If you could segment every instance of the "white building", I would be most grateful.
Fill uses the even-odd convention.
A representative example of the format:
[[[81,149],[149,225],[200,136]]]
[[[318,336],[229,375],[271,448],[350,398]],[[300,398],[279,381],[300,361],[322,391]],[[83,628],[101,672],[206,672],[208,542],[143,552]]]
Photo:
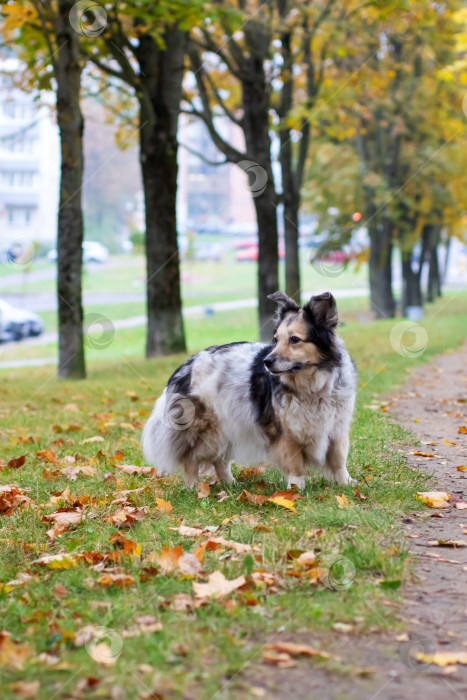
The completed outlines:
[[[60,158],[58,129],[50,106],[39,105],[34,99],[35,95],[23,92],[13,86],[13,74],[19,69],[17,59],[5,59],[0,64],[0,251],[6,250],[16,242],[29,244],[38,243],[53,246],[56,241]]]

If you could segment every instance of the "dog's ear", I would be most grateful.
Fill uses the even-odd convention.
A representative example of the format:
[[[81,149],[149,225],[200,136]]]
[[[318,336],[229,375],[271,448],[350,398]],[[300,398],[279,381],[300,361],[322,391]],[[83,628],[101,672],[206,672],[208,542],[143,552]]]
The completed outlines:
[[[312,312],[315,323],[333,329],[337,327],[338,323],[338,317],[336,301],[333,295],[330,292],[326,292],[319,295],[311,297],[307,305]]]
[[[277,327],[281,322],[285,316],[289,312],[294,312],[299,311],[300,307],[295,301],[283,292],[278,291],[266,297],[278,304],[273,320]]]
[[[296,302],[291,298],[283,292],[278,291],[270,295],[269,294],[267,298],[277,303],[281,307],[288,307],[292,310],[297,310],[300,308]]]

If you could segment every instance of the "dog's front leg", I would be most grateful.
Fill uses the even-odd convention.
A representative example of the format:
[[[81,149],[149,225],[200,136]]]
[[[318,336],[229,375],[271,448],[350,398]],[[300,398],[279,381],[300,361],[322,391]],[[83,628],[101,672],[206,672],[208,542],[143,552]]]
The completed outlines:
[[[230,484],[235,484],[236,481],[231,472],[231,468],[229,462],[222,459],[218,459],[213,462],[217,477],[221,483]]]
[[[332,475],[332,476],[339,485],[354,484],[357,482],[350,476],[346,466],[349,447],[349,440],[348,435],[344,435],[337,439],[331,439],[328,448],[326,455],[326,467]]]
[[[185,486],[190,489],[194,488],[197,485],[198,481],[199,464],[190,462],[184,464],[184,476]]]
[[[287,476],[287,489],[295,485],[301,490],[305,490],[305,466],[302,448],[300,444],[290,436],[285,435],[280,438],[276,451],[278,462]]]

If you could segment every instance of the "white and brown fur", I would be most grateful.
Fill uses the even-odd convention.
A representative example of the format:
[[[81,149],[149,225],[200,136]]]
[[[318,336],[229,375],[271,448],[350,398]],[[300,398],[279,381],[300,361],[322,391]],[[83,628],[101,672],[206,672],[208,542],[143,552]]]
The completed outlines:
[[[249,465],[264,462],[285,472],[289,486],[305,487],[306,466],[319,468],[327,478],[341,484],[352,482],[346,464],[349,446],[349,428],[354,407],[356,390],[356,369],[343,341],[335,333],[338,321],[335,298],[329,293],[314,296],[302,308],[282,292],[269,296],[278,304],[277,323],[272,344],[242,342],[210,347],[197,354],[176,370],[156,404],[144,430],[142,440],[145,457],[161,474],[183,470],[186,485],[191,488],[196,484],[200,468],[214,466],[219,480],[229,483],[234,481],[230,468],[230,463]]]

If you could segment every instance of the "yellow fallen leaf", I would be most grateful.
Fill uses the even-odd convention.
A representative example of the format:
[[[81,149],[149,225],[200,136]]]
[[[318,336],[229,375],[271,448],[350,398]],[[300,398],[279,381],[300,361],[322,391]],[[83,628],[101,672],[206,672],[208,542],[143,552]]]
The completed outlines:
[[[294,501],[285,498],[281,496],[276,496],[268,499],[268,501],[273,503],[284,508],[288,509],[294,513],[296,513],[296,510]]]
[[[456,446],[456,443],[454,442],[448,441],[450,440],[443,439],[442,442],[447,445],[454,446]]]
[[[288,642],[279,642],[281,641],[265,645],[265,649],[277,651],[277,652],[289,654],[293,656],[305,655],[311,657],[317,656],[323,658],[337,659],[338,657],[326,651],[303,644]]]
[[[467,650],[453,650],[451,651],[448,650],[444,651],[437,651],[434,656],[431,654],[424,654],[420,652],[416,654],[417,660],[427,663],[431,663],[443,667],[454,664],[467,664]]]
[[[415,495],[416,498],[421,501],[425,504],[432,508],[445,508],[449,507],[447,502],[451,499],[451,495],[446,492],[417,492]]]
[[[173,509],[173,507],[170,501],[167,501],[161,498],[155,498],[157,507],[156,509],[161,512],[163,512],[167,514],[171,513]]]
[[[338,505],[339,508],[343,508],[349,506],[350,504],[349,500],[348,499],[345,494],[340,495],[342,496],[336,495],[335,495]]]
[[[36,560],[33,561],[32,564],[45,565],[49,568],[54,569],[67,569],[78,566],[72,555],[62,554],[56,554],[54,555],[45,555]]]
[[[458,434],[467,434],[467,426],[460,426],[458,429]]]
[[[436,457],[434,453],[426,453],[418,451],[415,451],[411,454],[428,458]]]
[[[221,571],[216,571],[209,575],[207,583],[203,583],[193,582],[193,589],[197,599],[219,598],[225,596],[244,585],[245,585],[247,579],[243,575],[231,580],[226,579]]]
[[[467,471],[467,467],[463,465],[460,465],[456,467],[457,471],[462,471],[460,472]]]

